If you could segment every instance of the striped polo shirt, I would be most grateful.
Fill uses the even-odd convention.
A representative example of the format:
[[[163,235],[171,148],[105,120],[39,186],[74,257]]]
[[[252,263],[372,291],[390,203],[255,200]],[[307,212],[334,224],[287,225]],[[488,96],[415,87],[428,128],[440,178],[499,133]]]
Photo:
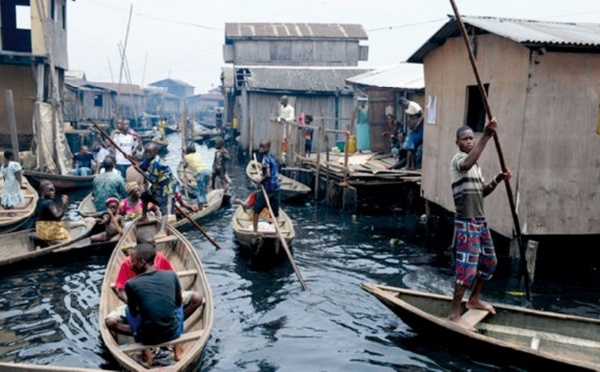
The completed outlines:
[[[456,210],[456,218],[463,218],[461,219],[484,217],[483,202],[483,193],[484,179],[480,168],[476,162],[469,170],[462,170],[461,165],[468,154],[463,152],[459,152],[452,158],[450,169],[451,184]]]

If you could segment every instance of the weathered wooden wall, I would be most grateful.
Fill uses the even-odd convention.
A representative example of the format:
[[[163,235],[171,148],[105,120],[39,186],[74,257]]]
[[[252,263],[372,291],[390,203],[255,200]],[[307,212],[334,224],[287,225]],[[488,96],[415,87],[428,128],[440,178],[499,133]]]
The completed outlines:
[[[259,92],[248,92],[248,106],[246,111],[242,102],[240,102],[242,112],[239,129],[241,137],[240,140],[240,148],[248,150],[250,137],[252,137],[253,141],[252,147],[258,150],[258,144],[262,138],[270,138],[274,134],[269,132],[269,121],[276,118],[278,111],[280,93],[276,94]],[[294,107],[296,118],[303,112],[306,114],[311,114],[314,118],[318,117],[329,118],[323,121],[325,128],[333,129],[345,129],[350,120],[343,120],[343,118],[350,118],[352,110],[353,100],[352,96],[346,95],[337,97],[333,95],[294,96],[288,93],[289,98],[288,103]],[[315,133],[313,141],[313,149],[318,149],[320,136]],[[330,118],[336,118],[336,100],[337,102],[337,117],[340,118],[337,122],[337,128],[335,120]],[[248,120],[246,125],[243,119],[245,113],[248,112]],[[253,133],[250,136],[250,120],[252,120]],[[320,125],[320,120],[314,120],[313,125],[317,126]],[[335,145],[335,140],[332,134],[331,139]]]
[[[234,44],[234,58],[235,64],[239,66],[264,65],[278,65],[282,66],[289,65],[320,66],[357,66],[359,59],[359,41],[346,41],[286,40],[271,41],[243,40],[236,40]]]
[[[99,91],[88,89],[79,90],[66,85],[63,98],[63,121],[70,122],[84,121],[90,119],[97,121],[110,121],[114,115],[115,100],[116,96],[106,91]],[[95,101],[96,95],[102,95],[102,106],[96,106]]]
[[[68,70],[68,59],[67,36],[66,26],[63,22],[63,11],[66,11],[66,6],[67,0],[54,0],[55,6],[55,10],[54,19],[51,18],[47,23],[50,35],[47,35],[48,41],[48,46],[44,43],[44,32],[39,17],[37,5],[38,1],[34,0],[30,2],[31,18],[32,46],[32,54],[40,56],[44,56],[49,54],[48,48],[51,48],[53,61],[56,67],[61,69]],[[51,11],[51,0],[40,0],[47,16]]]
[[[183,109],[183,104],[182,106],[183,99],[170,98],[166,98],[159,94],[151,94],[144,96],[144,112],[154,115],[168,116],[169,115],[179,115]]]
[[[488,96],[492,112],[499,122],[499,138],[506,163],[513,173],[511,184],[517,200],[517,207],[522,230],[526,234],[600,234],[600,151],[600,137],[595,132],[598,119],[600,68],[600,56],[591,54],[551,53],[541,56],[523,46],[493,34],[477,36],[477,63],[483,83],[490,84]],[[449,179],[449,166],[451,158],[458,151],[455,141],[455,130],[465,122],[467,110],[467,86],[477,84],[462,39],[458,38],[448,39],[445,44],[429,53],[424,60],[426,96],[437,96],[436,124],[425,124],[422,179],[422,196],[450,211],[455,211]],[[507,237],[512,236],[513,224],[504,186],[500,187],[485,200],[485,210],[492,229]],[[486,179],[492,179],[500,170],[498,154],[491,140],[479,161]]]
[[[10,131],[8,121],[5,93],[7,89],[12,89],[16,120],[19,137],[19,145],[22,150],[30,148],[33,131],[33,112],[35,92],[35,83],[31,66],[5,65],[0,65],[0,146],[10,145]]]

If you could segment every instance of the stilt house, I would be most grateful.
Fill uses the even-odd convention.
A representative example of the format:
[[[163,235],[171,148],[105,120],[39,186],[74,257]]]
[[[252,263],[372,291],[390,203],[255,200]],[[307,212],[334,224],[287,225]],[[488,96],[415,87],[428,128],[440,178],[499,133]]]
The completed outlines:
[[[488,95],[492,113],[497,117],[499,142],[508,167],[513,175],[511,182],[522,232],[527,236],[552,235],[581,235],[600,234],[600,52],[600,24],[565,23],[485,17],[464,17],[480,75]],[[471,126],[477,137],[481,136],[485,120],[485,112],[465,45],[455,18],[451,19],[409,58],[408,62],[423,63],[426,86],[426,100],[422,182],[422,195],[427,201],[450,211],[454,211],[449,172],[451,158],[458,151],[455,141],[457,128],[464,124]],[[492,229],[505,237],[512,237],[514,229],[505,189],[501,186],[485,200],[486,215]],[[487,181],[500,171],[497,149],[491,140],[479,161]]]

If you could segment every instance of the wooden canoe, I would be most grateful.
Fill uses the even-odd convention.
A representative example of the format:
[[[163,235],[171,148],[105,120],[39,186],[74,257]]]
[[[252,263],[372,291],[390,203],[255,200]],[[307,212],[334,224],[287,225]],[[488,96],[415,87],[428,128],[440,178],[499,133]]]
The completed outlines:
[[[276,256],[285,253],[278,236],[275,227],[265,221],[259,222],[258,230],[255,234],[253,230],[253,222],[249,215],[242,206],[239,206],[236,211],[232,219],[232,226],[236,240],[243,248],[248,249],[255,255],[263,255]],[[290,246],[295,236],[295,231],[291,219],[280,207],[279,212],[279,222],[280,230],[288,246]]]
[[[29,221],[33,218],[39,197],[38,193],[28,181],[26,177],[22,177],[22,182],[25,187],[22,191],[24,199],[24,204],[9,210],[0,209],[0,234],[8,233],[19,229],[28,224]],[[0,181],[0,195],[2,195],[4,186],[4,181],[3,177]]]
[[[51,181],[55,187],[64,190],[78,188],[91,188],[93,185],[93,180],[97,175],[81,176],[54,174],[29,170],[23,170],[23,173],[34,187],[39,188],[40,181],[46,179]]]
[[[19,263],[41,258],[59,252],[63,252],[83,248],[88,248],[91,243],[88,237],[92,234],[96,221],[92,218],[82,220],[83,224],[78,226],[71,227],[67,226],[71,236],[71,241],[53,243],[47,246],[43,247],[46,243],[38,239],[35,233],[35,229],[24,230],[2,235],[2,241],[4,243],[0,245],[0,266],[5,266],[11,264]],[[38,246],[43,248],[36,249]]]
[[[197,183],[195,178],[192,172],[188,169],[184,169],[181,161],[177,169],[177,177],[179,180],[182,187],[187,187],[190,191],[196,192],[197,188]],[[222,198],[222,204],[228,204],[232,196],[229,192],[224,191]],[[212,191],[214,190],[210,188],[210,181],[207,188],[209,194]],[[184,193],[184,191],[181,192]]]
[[[311,192],[311,188],[297,181],[285,176],[280,173],[279,177],[281,192],[281,201],[301,198],[307,196]],[[256,183],[260,180],[261,176],[258,171],[255,163],[252,159],[248,164],[246,168],[246,174],[252,181]]]
[[[90,369],[86,368],[70,367],[54,365],[40,365],[32,364],[18,363],[0,362],[0,370],[4,372],[20,372],[24,371],[33,372],[41,371],[64,372],[81,372],[104,371],[101,369]]]
[[[177,168],[177,176],[180,182],[183,186],[188,188],[190,190],[197,190],[197,184],[195,176],[191,170],[183,167],[183,162],[180,162]]]
[[[195,133],[193,140],[200,143],[210,141],[214,141],[216,137],[223,136],[223,131],[218,129],[214,128],[213,129],[209,129],[201,130]]]
[[[451,297],[368,283],[362,283],[361,288],[373,295],[396,314],[408,325],[417,331],[451,340],[453,345],[460,345],[461,352],[469,350],[532,370],[600,370],[600,319],[594,319],[529,309],[506,305],[494,304],[497,314],[477,318],[478,313],[488,314],[479,310],[472,309],[464,314],[463,318],[477,329],[477,332],[471,332],[446,320],[451,302]]]
[[[92,193],[89,193],[81,202],[78,207],[77,210],[79,214],[85,217],[99,217],[101,216],[103,212],[98,212],[95,207],[94,202],[94,197]]]
[[[158,145],[158,149],[161,150],[167,148],[169,143],[168,139],[164,138],[165,139],[152,139],[148,142],[152,142]]]
[[[224,192],[222,189],[209,191],[207,194],[207,199],[208,203],[207,207],[200,211],[193,213],[188,213],[193,220],[198,220],[218,210],[222,204]],[[97,212],[93,202],[93,197],[91,193],[89,193],[80,204],[77,211],[84,217],[100,217],[103,212]],[[191,224],[189,220],[185,218],[183,218],[175,222],[170,222],[171,225],[177,228]],[[194,200],[190,202],[195,205],[196,201]]]
[[[215,212],[221,207],[223,199],[224,191],[223,189],[219,189],[215,190],[212,190],[207,193],[207,206],[203,210],[196,212],[187,214],[194,220],[198,220]],[[191,222],[187,218],[183,217],[175,222],[170,222],[170,225],[176,228],[180,228],[182,227],[191,225]],[[193,201],[188,201],[189,204],[196,205],[196,200],[191,200]]]
[[[173,371],[188,370],[197,365],[210,335],[214,320],[214,307],[212,293],[202,263],[190,242],[172,226],[167,226],[167,237],[155,242],[157,250],[166,256],[177,273],[183,290],[195,291],[204,294],[206,302],[190,316],[186,320],[184,326],[184,333],[177,340],[181,342],[184,350],[183,358],[167,368]],[[115,339],[105,324],[104,318],[114,309],[123,304],[113,288],[122,262],[125,258],[122,248],[126,245],[132,245],[130,241],[135,232],[134,226],[137,226],[137,236],[155,236],[160,227],[160,221],[156,219],[151,219],[142,223],[133,223],[125,230],[123,238],[119,241],[108,262],[102,286],[99,310],[99,323],[101,336],[109,351],[124,369],[132,372],[149,369],[132,358],[132,353],[136,350],[148,348],[135,342],[131,336],[120,335]]]

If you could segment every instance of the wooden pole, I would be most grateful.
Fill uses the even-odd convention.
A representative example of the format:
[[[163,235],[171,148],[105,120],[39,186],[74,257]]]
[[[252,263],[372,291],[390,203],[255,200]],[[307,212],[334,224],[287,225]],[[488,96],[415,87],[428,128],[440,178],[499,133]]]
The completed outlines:
[[[269,199],[268,195],[262,183],[260,186],[268,208],[270,216],[273,218],[273,225],[274,225],[279,239],[294,270],[304,290],[307,290],[307,287],[299,270],[297,267],[287,243],[280,230],[278,220],[275,216],[272,209]],[[253,154],[254,161],[260,176],[259,164],[256,157],[256,154]]]
[[[519,246],[520,256],[520,269],[521,273],[524,277],[524,281],[527,299],[531,302],[531,296],[529,282],[529,277],[527,274],[527,264],[525,248],[523,244],[521,230],[512,189],[509,180],[505,179],[506,190],[515,229],[516,237]],[[466,47],[471,64],[489,121],[493,118],[492,112],[489,103],[486,92],[480,77],[474,55],[468,38],[466,29],[454,0],[450,0],[453,9]],[[496,133],[495,132],[493,138],[496,147],[501,168],[503,172],[507,172],[507,167],[504,158],[500,143]]]
[[[11,143],[13,152],[17,161],[19,160],[19,146],[17,132],[16,120],[14,106],[13,94],[11,89],[7,89],[5,92],[8,120],[11,138]]]
[[[320,119],[320,123],[319,128],[320,138],[317,155],[317,163],[316,167],[315,184],[314,189],[315,187],[315,199],[318,199],[319,180],[320,176],[321,158],[321,153],[323,149],[324,139],[325,132],[324,131],[323,119]]]
[[[123,151],[114,141],[98,124],[93,121],[90,121],[104,137],[108,139],[117,151],[121,152],[131,163],[134,168],[143,176],[146,181],[151,182],[145,172],[140,168],[139,164],[135,158],[128,154]],[[202,228],[198,223],[194,220],[181,208],[175,204],[175,208],[187,219],[191,222],[193,226],[201,232],[217,249],[221,249],[217,242],[212,239]]]
[[[186,149],[187,151],[186,140],[186,135],[185,120],[181,129],[180,135],[181,137],[181,146],[182,162],[185,155]],[[183,182],[183,186],[186,198],[189,202],[189,193],[187,185],[187,172],[186,168],[183,168],[182,173]]]

